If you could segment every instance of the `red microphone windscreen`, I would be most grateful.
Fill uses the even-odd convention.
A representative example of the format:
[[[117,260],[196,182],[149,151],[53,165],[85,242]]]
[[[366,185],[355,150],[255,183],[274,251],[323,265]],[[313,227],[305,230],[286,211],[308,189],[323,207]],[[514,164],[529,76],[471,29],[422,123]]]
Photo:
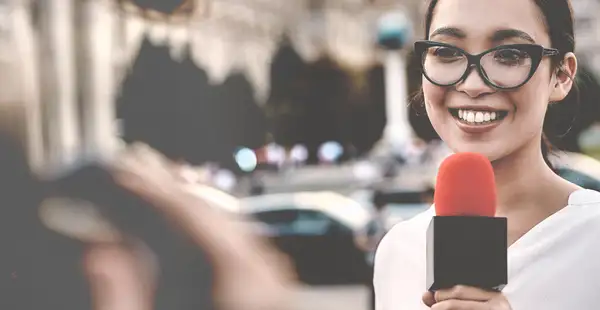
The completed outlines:
[[[434,203],[437,216],[483,216],[494,217],[496,210],[496,189],[493,169],[491,163],[485,156],[475,153],[458,153],[450,156],[444,160],[440,166],[437,176],[434,197]]]

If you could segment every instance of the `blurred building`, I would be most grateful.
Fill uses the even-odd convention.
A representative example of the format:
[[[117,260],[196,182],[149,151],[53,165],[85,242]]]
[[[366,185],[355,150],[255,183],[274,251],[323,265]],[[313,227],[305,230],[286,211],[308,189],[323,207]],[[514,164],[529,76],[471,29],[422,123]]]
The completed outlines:
[[[598,18],[600,11],[600,1],[596,0],[572,0],[575,22],[575,31],[577,44],[576,49],[577,55],[579,60],[590,67],[596,75],[600,74],[600,55],[598,51],[600,48],[600,18]]]
[[[257,103],[262,106],[267,100],[271,90],[271,65],[285,36],[302,61],[311,62],[326,58],[351,75],[371,68],[382,61],[383,52],[376,45],[377,20],[389,10],[404,10],[414,24],[414,38],[421,38],[424,1],[417,0],[189,0],[185,11],[169,16],[141,10],[125,1],[105,0],[1,0],[0,5],[0,59],[14,68],[4,71],[0,80],[18,84],[7,97],[19,96],[28,106],[27,118],[34,120],[28,130],[32,149],[36,150],[36,158],[54,158],[59,161],[80,151],[96,152],[114,147],[114,137],[117,133],[115,101],[120,93],[122,83],[131,71],[144,42],[164,47],[173,60],[181,62],[187,59],[204,71],[211,86],[222,84],[231,76],[241,75],[249,81]],[[597,0],[573,0],[575,14],[579,56],[582,62],[591,66],[594,72],[600,72],[600,55],[596,52],[600,44],[600,19],[595,17],[600,10]],[[19,71],[20,75],[6,73]]]

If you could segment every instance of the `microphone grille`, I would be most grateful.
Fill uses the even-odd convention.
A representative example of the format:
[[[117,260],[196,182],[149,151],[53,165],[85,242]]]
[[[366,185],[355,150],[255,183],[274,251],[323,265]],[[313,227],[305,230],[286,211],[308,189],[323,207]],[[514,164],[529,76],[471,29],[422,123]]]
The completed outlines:
[[[476,153],[468,153],[466,152],[453,154],[445,159],[440,166],[437,177],[434,198],[435,211],[437,216],[494,216],[496,211],[496,188],[493,168],[489,160],[483,155]]]

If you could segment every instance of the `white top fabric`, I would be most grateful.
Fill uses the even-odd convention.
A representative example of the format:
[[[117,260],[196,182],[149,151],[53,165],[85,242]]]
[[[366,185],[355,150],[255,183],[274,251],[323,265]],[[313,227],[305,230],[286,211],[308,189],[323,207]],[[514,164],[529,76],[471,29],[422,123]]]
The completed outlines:
[[[508,248],[508,283],[503,292],[514,310],[530,310],[534,309],[555,310],[575,309],[582,310],[591,310],[600,309],[600,199],[600,193],[592,190],[579,190],[570,195],[567,206],[538,224]],[[409,310],[430,309],[422,303],[421,297],[426,290],[426,230],[435,212],[433,207],[407,221],[400,223],[393,227],[380,243],[375,260],[374,282],[377,310]]]

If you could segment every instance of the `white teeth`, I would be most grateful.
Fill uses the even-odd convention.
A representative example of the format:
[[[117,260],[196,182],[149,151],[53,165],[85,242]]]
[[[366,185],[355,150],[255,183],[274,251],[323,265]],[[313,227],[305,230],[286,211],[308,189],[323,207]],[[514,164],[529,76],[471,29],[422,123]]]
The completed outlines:
[[[477,112],[475,115],[475,122],[481,123],[482,121],[483,123],[484,117],[482,112],[481,112]]]
[[[470,111],[466,113],[467,115],[466,120],[469,122],[474,122],[475,120],[475,113],[471,111]]]
[[[458,109],[458,118],[470,123],[484,123],[497,120],[498,114],[495,112],[478,111],[472,110],[462,110]]]

